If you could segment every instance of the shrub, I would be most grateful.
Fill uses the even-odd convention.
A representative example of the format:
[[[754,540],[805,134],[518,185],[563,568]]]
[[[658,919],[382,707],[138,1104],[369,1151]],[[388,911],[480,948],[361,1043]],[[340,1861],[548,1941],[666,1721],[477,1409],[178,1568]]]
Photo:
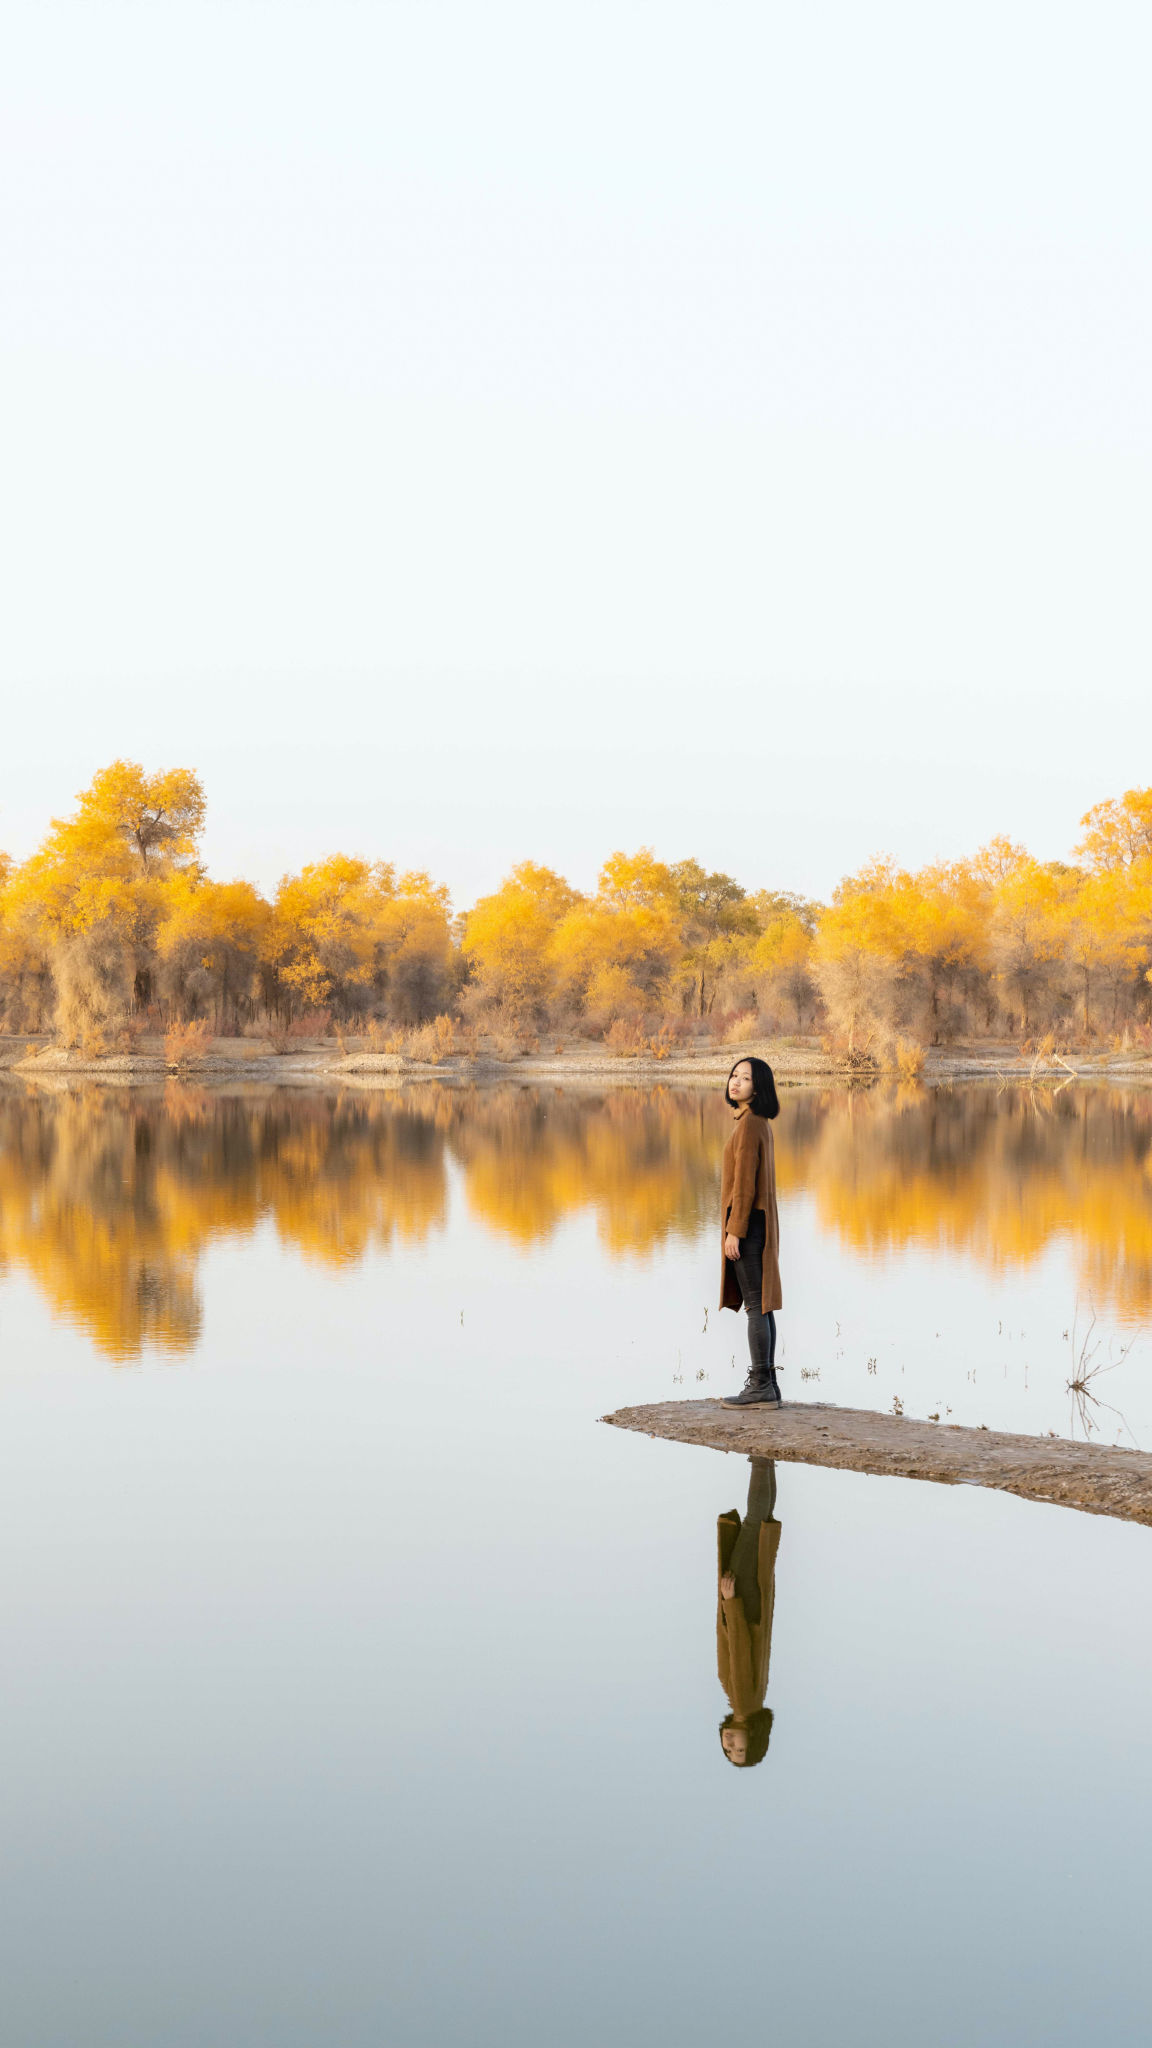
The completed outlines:
[[[925,1049],[918,1041],[905,1037],[898,1037],[895,1047],[895,1057],[897,1068],[902,1078],[907,1081],[917,1080],[922,1076],[925,1064]]]
[[[410,1058],[431,1063],[440,1063],[455,1050],[455,1029],[452,1018],[441,1014],[432,1021],[421,1026],[409,1034],[403,1049]]]
[[[148,1018],[137,1013],[128,1017],[115,1038],[115,1048],[118,1052],[132,1054],[139,1050],[143,1038],[148,1034],[150,1027]]]
[[[528,1030],[495,1030],[491,1036],[491,1048],[494,1057],[508,1061],[540,1052],[539,1038]]]
[[[757,1012],[748,1010],[728,1016],[717,1035],[723,1044],[734,1044],[747,1042],[763,1035],[763,1020]]]
[[[266,1033],[259,1034],[268,1038],[276,1054],[282,1055],[292,1051],[299,1051],[309,1044],[315,1044],[329,1035],[331,1012],[327,1009],[319,1009],[303,1013],[289,1022],[285,1029],[271,1025]]]
[[[1152,1028],[1145,1024],[1134,1023],[1125,1026],[1122,1032],[1114,1032],[1110,1034],[1108,1042],[1112,1051],[1118,1053],[1127,1053],[1135,1051],[1147,1051],[1152,1048]]]
[[[879,1070],[878,1061],[870,1049],[852,1043],[848,1036],[842,1032],[828,1031],[820,1037],[820,1046],[823,1051],[839,1060],[854,1073],[873,1074]]]
[[[57,996],[55,1018],[57,1034],[66,1047],[78,1045],[92,1058],[98,1055],[88,1049],[99,1039],[105,1051],[108,1037],[123,1028],[131,1011],[131,968],[126,945],[112,921],[107,919],[72,937],[58,948],[52,962]]]
[[[213,1036],[211,1026],[207,1020],[197,1020],[190,1023],[177,1023],[169,1027],[164,1037],[164,1055],[166,1064],[171,1068],[178,1068],[202,1059],[210,1048]]]
[[[817,953],[815,973],[830,1030],[846,1047],[849,1064],[874,1068],[873,1048],[889,1040],[895,1018],[898,972],[897,963],[884,954],[869,952],[863,944],[846,944],[842,950]]]
[[[656,1060],[661,1061],[669,1057],[677,1043],[676,1034],[665,1024],[653,1035],[649,1038],[647,1048]]]
[[[300,1040],[319,1039],[329,1035],[332,1014],[328,1008],[318,1008],[302,1013],[291,1021],[288,1027],[287,1036],[291,1039]]]
[[[647,1036],[643,1020],[633,1016],[616,1018],[604,1035],[603,1042],[606,1048],[617,1057],[634,1057],[646,1046]]]

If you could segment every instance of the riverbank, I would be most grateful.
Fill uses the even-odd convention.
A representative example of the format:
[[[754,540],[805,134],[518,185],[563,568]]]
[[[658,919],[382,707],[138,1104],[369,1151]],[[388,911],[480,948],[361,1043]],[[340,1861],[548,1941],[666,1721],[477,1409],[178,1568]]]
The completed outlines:
[[[162,1037],[142,1038],[131,1052],[112,1052],[96,1057],[60,1047],[48,1037],[0,1037],[0,1072],[31,1080],[66,1080],[73,1077],[119,1084],[175,1077],[200,1082],[240,1078],[288,1085],[325,1084],[394,1088],[408,1081],[483,1082],[509,1078],[519,1082],[709,1086],[722,1082],[736,1058],[756,1054],[768,1060],[782,1085],[831,1084],[865,1086],[875,1081],[912,1078],[929,1087],[964,1080],[1062,1085],[1076,1078],[1152,1083],[1152,1054],[1114,1051],[1045,1056],[1022,1052],[1015,1045],[987,1042],[927,1050],[922,1073],[911,1077],[881,1066],[864,1068],[824,1049],[816,1039],[784,1038],[719,1045],[706,1040],[657,1054],[647,1050],[619,1054],[597,1041],[568,1042],[550,1049],[510,1053],[480,1044],[432,1062],[374,1050],[347,1040],[319,1039],[273,1043],[267,1039],[219,1038],[195,1058],[177,1064],[167,1061]]]
[[[739,1454],[949,1484],[968,1484],[1005,1491],[1021,1497],[1152,1526],[1152,1454],[1049,1437],[1030,1437],[813,1403],[787,1404],[779,1409],[732,1410],[710,1400],[669,1402],[622,1409],[601,1418],[607,1424],[661,1438]]]

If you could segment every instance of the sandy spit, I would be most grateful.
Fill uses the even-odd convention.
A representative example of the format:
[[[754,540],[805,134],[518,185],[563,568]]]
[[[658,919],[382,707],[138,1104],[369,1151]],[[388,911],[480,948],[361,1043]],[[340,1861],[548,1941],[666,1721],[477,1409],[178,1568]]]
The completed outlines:
[[[1002,1490],[1018,1496],[1152,1526],[1152,1453],[940,1424],[822,1404],[786,1404],[780,1409],[729,1410],[712,1400],[668,1402],[623,1409],[600,1418],[607,1424],[657,1437],[741,1454],[946,1484],[967,1484]]]

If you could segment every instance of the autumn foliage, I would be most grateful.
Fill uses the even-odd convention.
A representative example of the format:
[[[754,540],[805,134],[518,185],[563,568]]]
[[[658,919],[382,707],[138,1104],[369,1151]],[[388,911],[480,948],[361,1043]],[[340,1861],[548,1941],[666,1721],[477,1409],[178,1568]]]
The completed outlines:
[[[909,871],[878,858],[840,883],[827,906],[769,888],[755,892],[689,858],[665,864],[649,848],[611,854],[589,894],[542,864],[521,862],[497,890],[454,919],[446,887],[387,862],[335,852],[282,879],[270,900],[248,881],[216,881],[200,859],[206,800],[197,775],[185,768],[155,773],[119,760],[100,772],[23,866],[0,854],[0,1027],[21,1033],[54,1029],[63,1043],[100,1051],[122,1046],[143,1020],[157,1032],[202,1023],[212,1032],[358,1030],[378,1039],[437,1025],[429,1035],[446,1045],[456,1027],[517,1035],[547,1030],[599,1036],[616,1048],[675,1044],[678,1035],[707,1028],[726,1038],[819,1030],[861,1063],[883,1054],[914,1073],[921,1046],[977,1035],[1078,1039],[1149,1030],[1152,957],[1152,789],[1134,790],[1088,811],[1071,861],[1041,861],[1003,837],[968,859]]]

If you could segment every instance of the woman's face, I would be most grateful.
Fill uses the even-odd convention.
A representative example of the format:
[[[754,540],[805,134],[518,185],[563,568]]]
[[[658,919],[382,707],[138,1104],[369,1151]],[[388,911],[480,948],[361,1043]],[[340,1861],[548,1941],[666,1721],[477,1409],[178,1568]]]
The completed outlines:
[[[728,1092],[732,1101],[737,1104],[751,1100],[754,1090],[754,1085],[750,1063],[745,1060],[737,1063],[728,1081]]]

